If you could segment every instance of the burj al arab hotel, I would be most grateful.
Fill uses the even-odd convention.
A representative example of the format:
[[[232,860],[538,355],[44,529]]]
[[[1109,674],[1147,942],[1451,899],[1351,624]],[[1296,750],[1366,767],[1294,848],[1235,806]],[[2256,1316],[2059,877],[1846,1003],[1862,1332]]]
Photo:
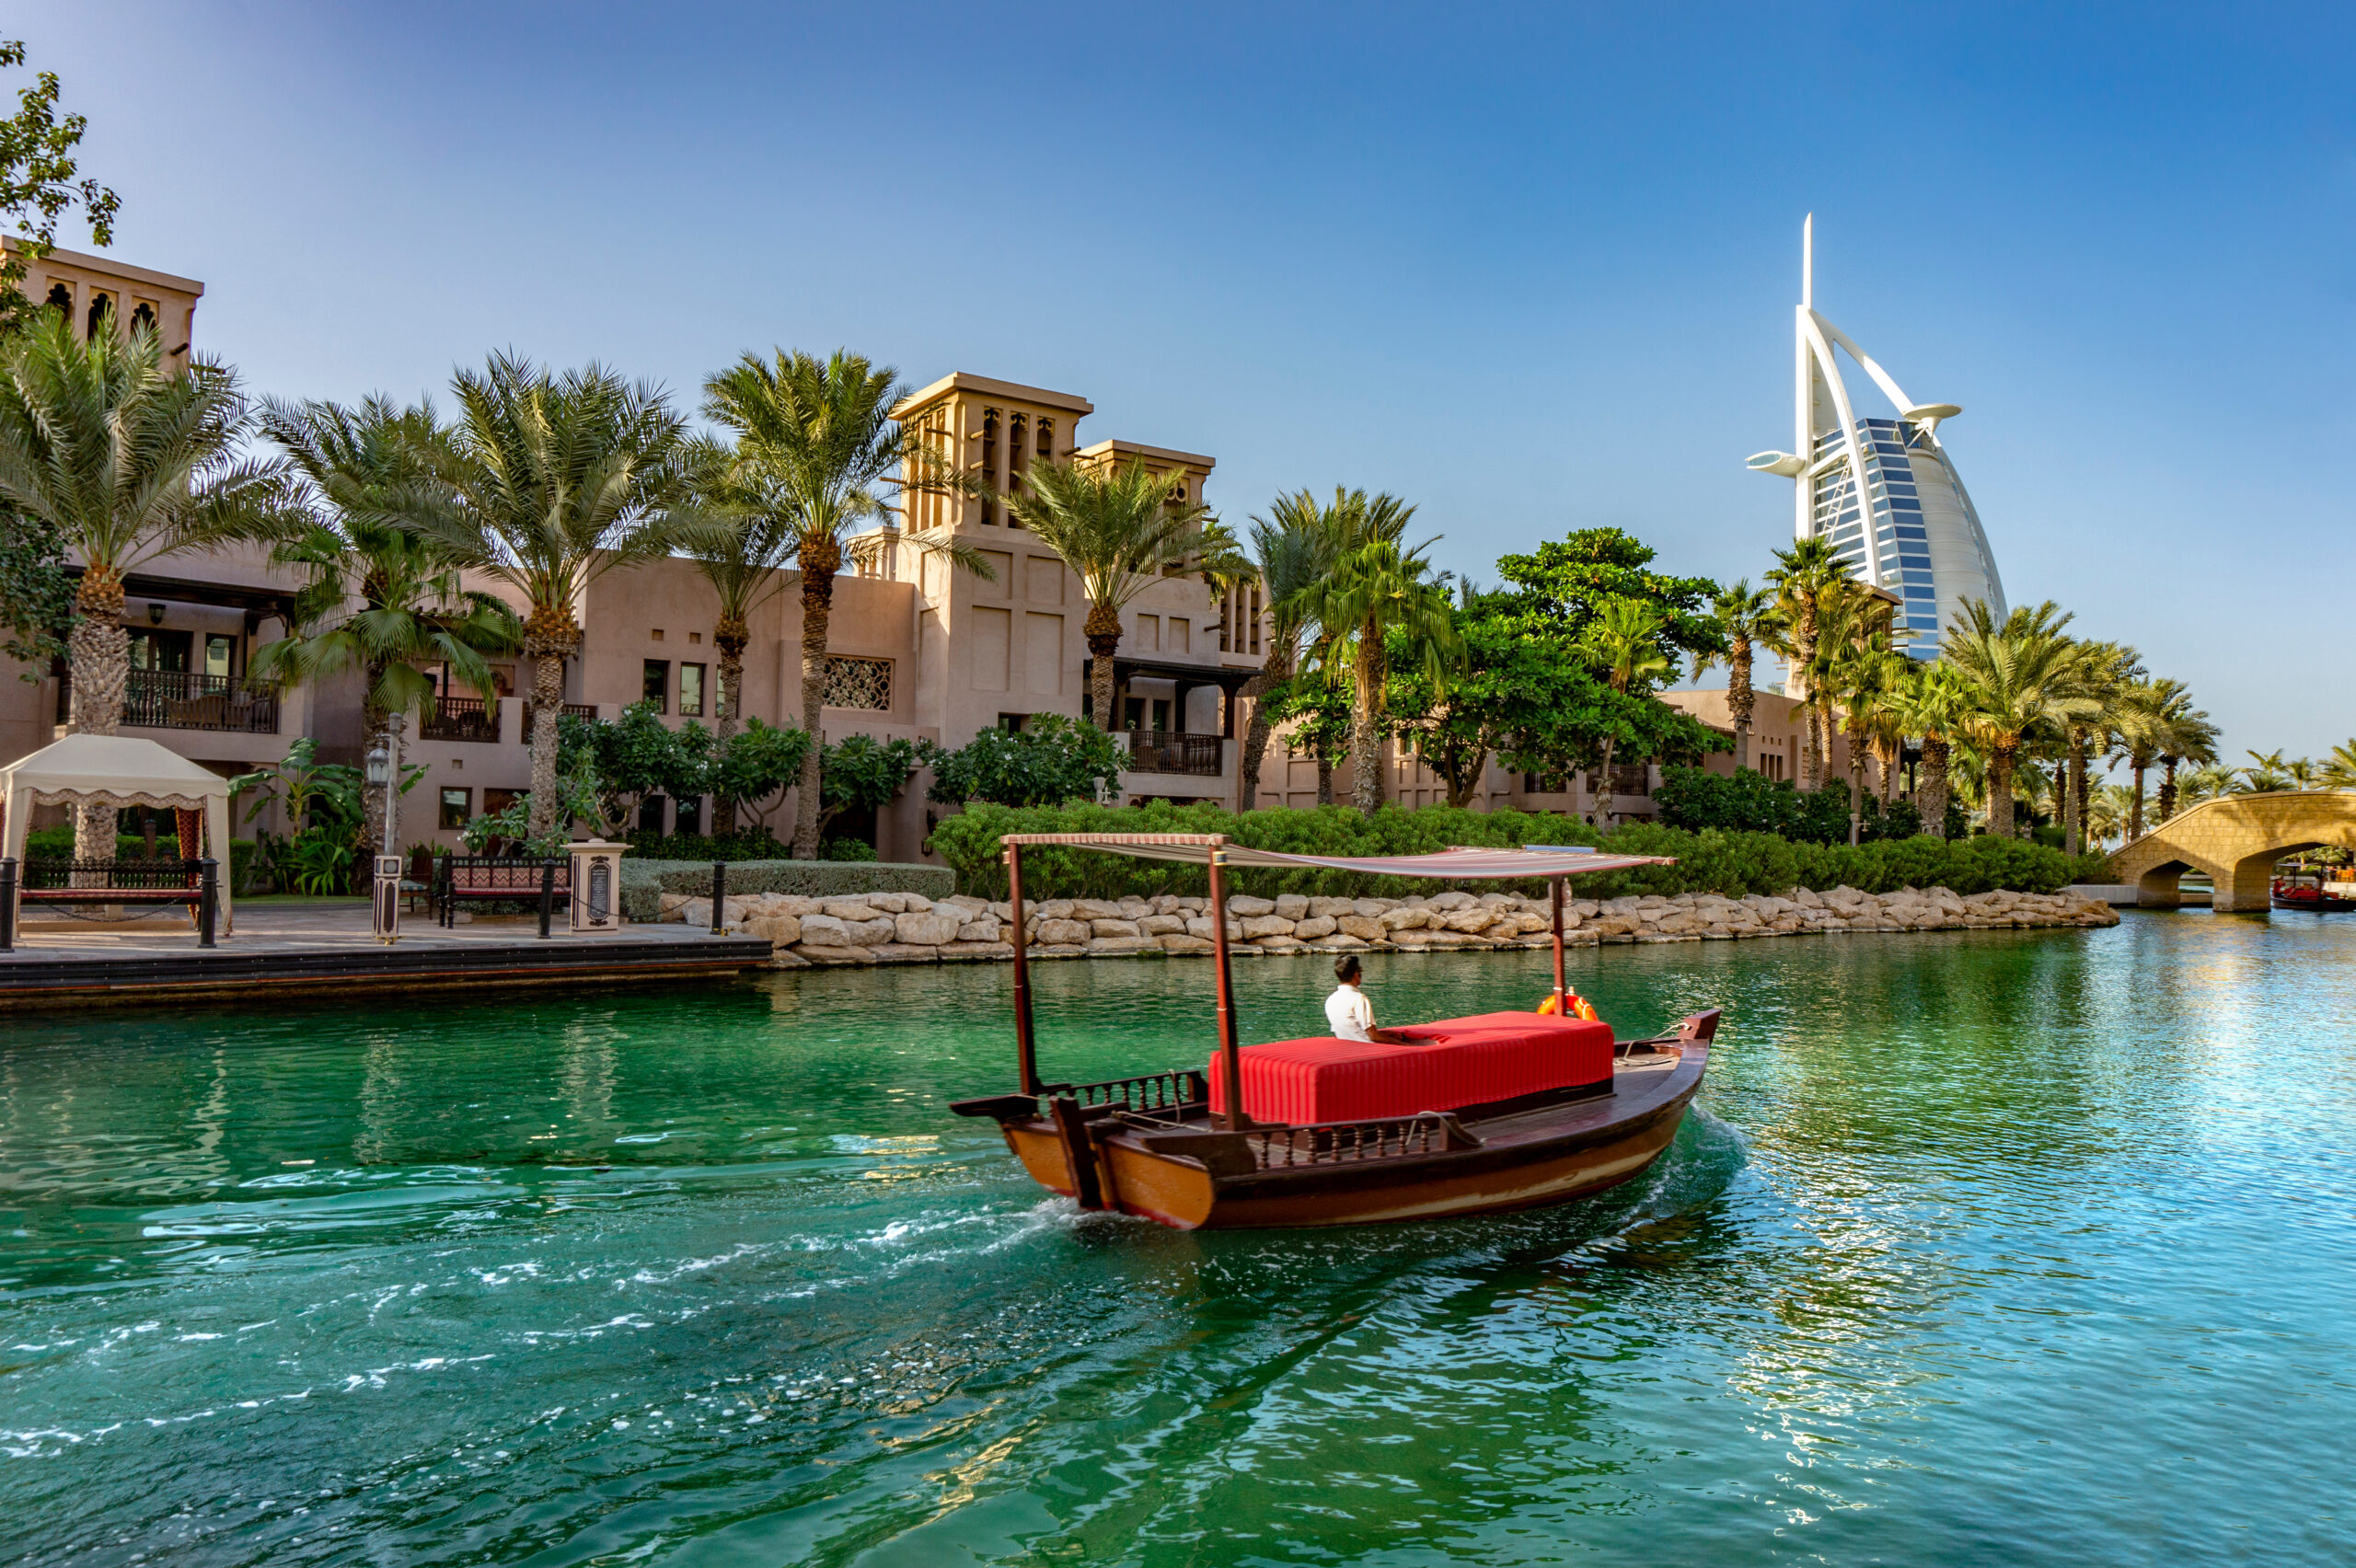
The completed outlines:
[[[1936,658],[1944,632],[1965,599],[1982,599],[1997,619],[2007,614],[2000,577],[1980,520],[1937,429],[1962,410],[1953,403],[1914,403],[1882,367],[1813,307],[1812,214],[1804,228],[1802,299],[1796,313],[1795,452],[1761,452],[1748,459],[1748,467],[1795,480],[1795,537],[1826,536],[1863,580],[1900,598],[1900,623],[1913,634],[1902,647],[1919,658]],[[1835,348],[1844,351],[1899,412],[1894,419],[1859,416],[1836,363]]]

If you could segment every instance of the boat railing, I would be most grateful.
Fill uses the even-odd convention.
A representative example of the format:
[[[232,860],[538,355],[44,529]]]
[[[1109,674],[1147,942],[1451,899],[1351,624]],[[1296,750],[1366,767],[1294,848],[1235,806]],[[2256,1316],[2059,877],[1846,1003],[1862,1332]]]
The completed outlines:
[[[1177,1069],[1142,1076],[1069,1087],[1062,1091],[1075,1099],[1081,1109],[1107,1106],[1135,1113],[1172,1111],[1208,1101],[1208,1085],[1203,1073],[1193,1069]]]
[[[1262,1170],[1366,1161],[1438,1153],[1479,1147],[1481,1141],[1465,1130],[1454,1116],[1436,1111],[1404,1117],[1256,1128],[1245,1135]]]

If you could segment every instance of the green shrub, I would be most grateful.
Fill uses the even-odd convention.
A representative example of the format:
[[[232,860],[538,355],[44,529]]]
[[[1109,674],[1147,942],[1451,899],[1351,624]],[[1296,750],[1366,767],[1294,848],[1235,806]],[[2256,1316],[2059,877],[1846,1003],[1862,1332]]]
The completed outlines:
[[[1455,845],[1593,844],[1618,854],[1673,857],[1677,864],[1582,876],[1575,885],[1585,899],[1709,891],[1731,897],[1848,885],[1869,892],[1938,885],[1967,894],[1998,888],[2050,893],[2068,883],[2076,866],[2056,851],[2016,840],[1900,838],[1859,845],[1799,843],[1771,834],[1631,824],[1604,834],[1561,815],[1430,807],[1412,812],[1387,805],[1369,820],[1345,807],[1258,811],[1239,816],[1216,806],[1157,803],[1142,807],[976,808],[935,826],[932,846],[956,871],[959,891],[999,900],[1007,895],[999,836],[1008,833],[1224,833],[1239,844],[1289,853],[1354,857],[1424,853]],[[1200,895],[1206,889],[1205,869],[1193,864],[1143,860],[1091,850],[1041,847],[1024,852],[1026,898]],[[1437,891],[1447,884],[1332,870],[1238,869],[1233,890],[1268,897],[1282,893],[1338,896],[1396,896]],[[1534,894],[1542,882],[1507,884]]]
[[[723,860],[733,862],[788,859],[788,846],[779,841],[768,828],[756,824],[722,836],[685,834],[663,834],[641,829],[624,836],[634,855],[649,860],[707,861]]]
[[[1849,838],[1850,792],[1844,780],[1814,791],[1799,791],[1792,782],[1773,780],[1752,769],[1742,767],[1729,777],[1690,767],[1668,766],[1652,795],[1662,824],[1699,831],[1706,828],[1773,834],[1798,842],[1844,846]],[[1911,801],[1894,801],[1885,813],[1877,796],[1868,791],[1861,800],[1861,838],[1867,842],[1908,838],[1921,832],[1920,812]],[[1960,813],[1950,806],[1950,836],[1961,836]]]
[[[879,859],[875,848],[862,839],[842,836],[826,838],[820,846],[820,858],[825,861],[844,863],[874,862]]]
[[[64,858],[73,855],[74,828],[64,824],[31,830],[27,835],[25,853],[28,858]],[[241,887],[255,851],[255,840],[232,838],[230,861],[225,884],[233,889]],[[143,858],[146,849],[143,834],[118,834],[116,857],[126,859]],[[168,833],[158,835],[157,850],[166,859],[177,857],[176,837]]]

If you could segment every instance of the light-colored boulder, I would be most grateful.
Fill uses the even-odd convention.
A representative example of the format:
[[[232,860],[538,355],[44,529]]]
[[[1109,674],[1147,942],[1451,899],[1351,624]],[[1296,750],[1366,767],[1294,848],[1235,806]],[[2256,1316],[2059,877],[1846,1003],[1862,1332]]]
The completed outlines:
[[[1207,910],[1207,902],[1205,898],[1188,896],[1177,899],[1176,907],[1180,912],[1194,915],[1205,914]]]
[[[993,944],[1006,941],[1006,925],[986,910],[982,917],[967,921],[960,926],[953,940],[958,943],[970,944],[974,943]]]
[[[1086,946],[1091,956],[1123,956],[1161,951],[1159,940],[1135,935],[1093,938]],[[1135,922],[1117,922],[1129,925],[1134,928]]]
[[[1313,940],[1309,944],[1315,950],[1326,951],[1364,951],[1369,944],[1360,940],[1345,934],[1333,934]]]
[[[1253,941],[1251,945],[1262,952],[1294,952],[1307,951],[1307,944],[1288,935],[1264,937]]]
[[[1118,900],[1120,917],[1133,921],[1138,920],[1154,912],[1152,901],[1141,896],[1129,895]]]
[[[1163,951],[1172,953],[1208,953],[1215,950],[1215,942],[1208,938],[1188,934],[1167,934],[1157,939]]]
[[[939,960],[939,947],[934,944],[912,944],[897,942],[884,942],[868,949],[874,953],[880,963],[933,963]]]
[[[1030,913],[1042,921],[1071,918],[1075,911],[1074,901],[1068,899],[1054,899],[1039,903],[1033,907]]]
[[[1242,918],[1273,914],[1276,907],[1276,901],[1249,895],[1236,895],[1225,899],[1226,911],[1231,917]]]
[[[1311,916],[1295,923],[1292,934],[1305,942],[1330,936],[1337,929],[1337,921],[1333,916]]]
[[[1157,937],[1172,934],[1182,934],[1186,930],[1187,921],[1184,917],[1175,913],[1162,913],[1157,912],[1144,917],[1137,922],[1140,934]]]
[[[862,921],[847,920],[843,922],[852,946],[873,946],[893,941],[896,936],[896,917],[880,914],[873,918]]]
[[[1519,895],[1507,893],[1491,891],[1478,895],[1475,902],[1484,907],[1500,910],[1517,908],[1519,903]]]
[[[746,934],[761,938],[779,947],[791,946],[803,940],[802,919],[788,914],[758,917],[743,927]]]
[[[846,922],[831,915],[814,914],[802,917],[801,940],[803,944],[825,947],[852,947]]]
[[[792,950],[812,964],[822,966],[838,966],[855,964],[872,964],[879,962],[871,948],[842,945],[813,944],[805,941]]]
[[[1304,895],[1287,894],[1278,896],[1275,901],[1273,914],[1284,918],[1296,921],[1307,917],[1309,913],[1309,901]]]
[[[1091,920],[1102,918],[1120,918],[1124,916],[1120,904],[1115,901],[1084,898],[1072,900],[1072,917]]]
[[[901,913],[895,919],[895,940],[901,943],[931,946],[939,946],[957,940],[962,923],[959,911],[953,909],[946,912]]]
[[[1335,917],[1355,913],[1355,904],[1353,900],[1334,897],[1317,896],[1310,899],[1308,914],[1312,917]]]
[[[1095,917],[1089,922],[1092,939],[1134,939],[1144,935],[1136,920],[1124,917]]]
[[[1184,920],[1184,931],[1189,937],[1210,940],[1215,938],[1217,931],[1216,924],[1206,916],[1191,915]]]
[[[1086,943],[1094,935],[1089,924],[1076,920],[1057,918],[1040,920],[1036,931],[1037,941],[1049,945],[1075,945]]]
[[[1357,898],[1352,902],[1353,912],[1362,917],[1379,917],[1389,910],[1398,907],[1401,901],[1394,899],[1376,897]]]
[[[1353,937],[1368,943],[1377,942],[1384,939],[1388,929],[1380,918],[1353,913],[1336,917],[1336,927],[1340,933]]]
[[[881,912],[865,899],[837,899],[826,901],[822,906],[822,913],[848,923],[870,920],[878,917]]]
[[[1449,891],[1429,897],[1425,903],[1427,908],[1452,911],[1472,907],[1477,902],[1472,894],[1457,891]]]
[[[971,895],[954,894],[941,901],[941,905],[953,905],[964,912],[969,919],[990,912],[991,906],[987,901]]]
[[[1380,923],[1387,929],[1395,933],[1417,929],[1425,927],[1431,921],[1431,911],[1412,905],[1401,905],[1385,912],[1379,917]]]
[[[1493,910],[1476,905],[1453,910],[1447,915],[1441,923],[1446,929],[1469,935],[1484,933],[1499,918]]]
[[[961,940],[938,949],[940,955],[944,962],[1000,961],[1012,959],[1014,950],[1011,944],[1004,941],[969,941]]]
[[[1242,934],[1248,940],[1279,936],[1291,937],[1294,929],[1294,920],[1272,914],[1247,917],[1241,922]]]
[[[799,969],[812,966],[811,962],[798,953],[780,949],[773,951],[768,963],[769,967],[777,969]]]

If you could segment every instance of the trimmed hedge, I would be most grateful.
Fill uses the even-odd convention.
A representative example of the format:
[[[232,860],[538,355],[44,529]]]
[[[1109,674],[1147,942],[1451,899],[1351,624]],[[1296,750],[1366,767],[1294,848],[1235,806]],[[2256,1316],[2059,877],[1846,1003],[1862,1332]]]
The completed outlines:
[[[1938,885],[1965,895],[1997,889],[2050,894],[2068,884],[2081,866],[2056,851],[2022,841],[1978,837],[1951,842],[1921,837],[1857,846],[1795,843],[1771,834],[1681,829],[1632,823],[1605,834],[1562,815],[1431,807],[1410,811],[1386,805],[1370,819],[1343,806],[1232,813],[1216,806],[1156,803],[1141,807],[974,808],[934,827],[932,846],[956,870],[958,891],[996,900],[1007,896],[999,836],[1007,833],[1099,832],[1223,833],[1240,844],[1284,852],[1346,856],[1414,854],[1452,846],[1595,845],[1616,853],[1674,856],[1679,864],[1580,877],[1575,886],[1584,899],[1707,891],[1729,896],[1846,885],[1871,893]],[[1201,895],[1207,889],[1204,868],[1076,849],[1032,848],[1024,856],[1026,898]],[[1269,897],[1283,893],[1334,896],[1395,896],[1438,891],[1447,884],[1334,871],[1240,869],[1233,877],[1234,890]],[[1507,884],[1536,894],[1542,882]]]
[[[730,894],[773,894],[810,897],[848,897],[872,892],[912,893],[936,901],[954,893],[954,874],[945,868],[907,863],[807,861],[785,859],[729,862],[726,886]],[[631,921],[651,922],[660,917],[660,894],[667,893],[709,896],[711,890],[711,861],[643,860],[630,855],[622,859],[622,912]]]

